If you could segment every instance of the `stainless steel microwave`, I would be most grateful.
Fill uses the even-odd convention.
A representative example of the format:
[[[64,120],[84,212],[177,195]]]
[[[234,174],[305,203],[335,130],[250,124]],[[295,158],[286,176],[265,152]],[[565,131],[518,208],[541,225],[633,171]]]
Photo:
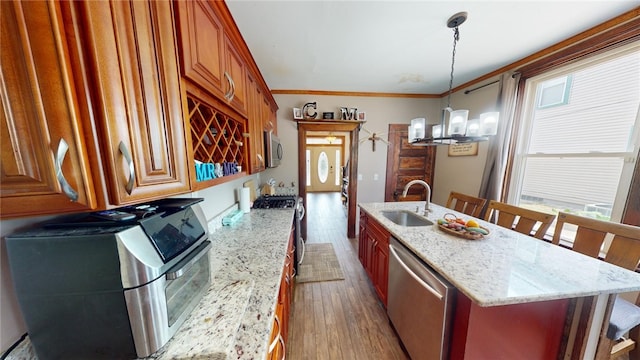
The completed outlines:
[[[266,167],[273,168],[279,166],[283,157],[283,148],[278,137],[271,131],[265,131],[264,134],[265,149],[266,163]]]

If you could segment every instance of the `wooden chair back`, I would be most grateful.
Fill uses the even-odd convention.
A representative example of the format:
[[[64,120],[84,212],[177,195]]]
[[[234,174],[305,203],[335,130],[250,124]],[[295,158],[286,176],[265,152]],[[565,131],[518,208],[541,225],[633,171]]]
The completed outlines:
[[[614,264],[632,271],[636,270],[640,261],[640,227],[616,223],[560,212],[557,217],[557,221],[553,239],[553,244],[559,244],[562,230],[568,224],[574,225],[576,233],[573,242],[573,250],[577,251],[592,257],[599,258],[601,248],[608,235],[613,237],[611,244],[605,255],[604,261]],[[601,336],[598,348],[605,349],[610,354],[609,359],[617,359],[622,355],[628,353],[628,359],[636,359],[640,358],[638,347],[640,340],[640,327],[629,323],[626,318],[636,318],[640,312],[640,298],[636,298],[635,304],[630,304],[630,308],[636,310],[629,310],[629,306],[616,316],[617,301],[626,302],[617,298],[614,303],[610,322],[629,328],[629,337],[623,340],[611,339],[607,336]]]
[[[461,193],[451,191],[449,198],[447,202],[446,207],[463,213],[469,215],[476,217],[480,217],[483,209],[487,201],[486,199],[475,197]]]
[[[556,216],[552,214],[536,211],[492,200],[488,204],[485,214],[485,220],[490,221],[493,216],[497,225],[528,235],[531,235],[539,239],[543,238]],[[538,223],[539,225],[535,232],[532,234],[534,228]]]
[[[557,215],[557,221],[552,242],[555,244],[559,244],[563,227],[567,224],[572,224],[576,226],[576,232],[573,242],[573,250],[595,258],[599,257],[600,251],[607,235],[613,235],[613,239],[604,259],[605,261],[633,271],[635,271],[640,261],[640,227],[595,219],[562,212]]]

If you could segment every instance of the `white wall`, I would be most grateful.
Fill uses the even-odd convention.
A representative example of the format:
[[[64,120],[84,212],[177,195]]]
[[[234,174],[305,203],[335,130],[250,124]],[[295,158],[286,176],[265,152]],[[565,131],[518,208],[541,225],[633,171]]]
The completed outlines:
[[[480,142],[477,156],[470,156],[452,157],[448,156],[448,149],[445,145],[438,148],[434,176],[434,187],[432,201],[437,204],[444,206],[451,191],[455,191],[478,197],[485,164],[489,142]],[[474,91],[468,94],[464,94],[464,89],[453,94],[451,98],[451,108],[456,109],[469,109],[469,119],[478,118],[481,113],[492,111],[498,111],[496,104],[499,87],[497,83]],[[475,86],[490,83],[497,79],[489,79]],[[446,106],[446,96],[441,103],[442,108]]]
[[[385,133],[381,137],[387,140],[388,124],[410,123],[411,119],[418,117],[426,117],[430,120],[435,119],[439,111],[440,99],[420,99],[377,97],[361,97],[305,95],[274,95],[279,106],[278,115],[278,134],[283,144],[285,151],[285,157],[281,166],[275,169],[270,169],[265,172],[263,178],[273,177],[278,181],[282,180],[288,183],[298,180],[297,126],[292,117],[292,107],[300,108],[307,102],[317,102],[318,120],[323,112],[335,112],[335,118],[339,118],[339,107],[357,107],[359,111],[366,111],[366,122],[362,128],[378,134]],[[362,175],[362,179],[358,183],[358,202],[384,202],[384,193],[386,170],[387,146],[381,142],[376,142],[376,151],[372,151],[371,141],[367,140],[359,144],[358,165],[358,173]],[[369,134],[361,129],[360,139],[368,138]],[[378,178],[374,180],[376,173]]]
[[[333,111],[338,116],[340,107],[355,107],[366,112],[366,122],[363,127],[371,132],[384,133],[385,140],[389,124],[410,123],[411,118],[426,117],[429,124],[440,123],[441,108],[446,103],[446,99],[422,99],[375,97],[324,96],[312,95],[274,95],[279,106],[278,115],[278,133],[285,150],[284,160],[280,167],[264,171],[262,179],[272,177],[289,185],[292,181],[297,183],[298,175],[297,130],[296,123],[292,118],[292,107],[300,108],[307,102],[317,102],[319,116],[324,111]],[[488,144],[480,142],[478,156],[448,157],[448,147],[440,146],[437,151],[432,200],[436,203],[444,205],[451,190],[474,195],[478,194],[485,162]],[[380,142],[376,143],[376,151],[372,152],[371,141],[365,141],[359,145],[358,172],[363,177],[358,183],[358,202],[384,202],[384,194],[386,170],[387,147]],[[470,117],[478,117],[481,112],[494,111],[498,87],[496,83],[466,95],[461,91],[452,95],[451,106],[457,109],[465,108],[470,110]],[[365,131],[360,131],[360,139],[369,137]],[[379,180],[373,180],[377,173]]]

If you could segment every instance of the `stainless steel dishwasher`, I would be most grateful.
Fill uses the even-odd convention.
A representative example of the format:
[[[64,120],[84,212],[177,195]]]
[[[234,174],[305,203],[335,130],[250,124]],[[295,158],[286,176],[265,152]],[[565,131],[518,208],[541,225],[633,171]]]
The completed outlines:
[[[451,327],[452,304],[455,292],[455,288],[425,264],[395,238],[391,237],[389,248],[389,266],[387,314],[412,360],[427,359],[447,359],[449,350],[449,335]]]

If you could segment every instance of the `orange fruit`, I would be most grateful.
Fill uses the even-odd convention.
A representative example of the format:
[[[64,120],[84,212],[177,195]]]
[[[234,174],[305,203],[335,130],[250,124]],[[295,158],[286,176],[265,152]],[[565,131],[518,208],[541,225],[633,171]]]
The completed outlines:
[[[472,219],[471,219],[467,221],[466,224],[467,227],[479,227],[479,223],[476,221]]]

